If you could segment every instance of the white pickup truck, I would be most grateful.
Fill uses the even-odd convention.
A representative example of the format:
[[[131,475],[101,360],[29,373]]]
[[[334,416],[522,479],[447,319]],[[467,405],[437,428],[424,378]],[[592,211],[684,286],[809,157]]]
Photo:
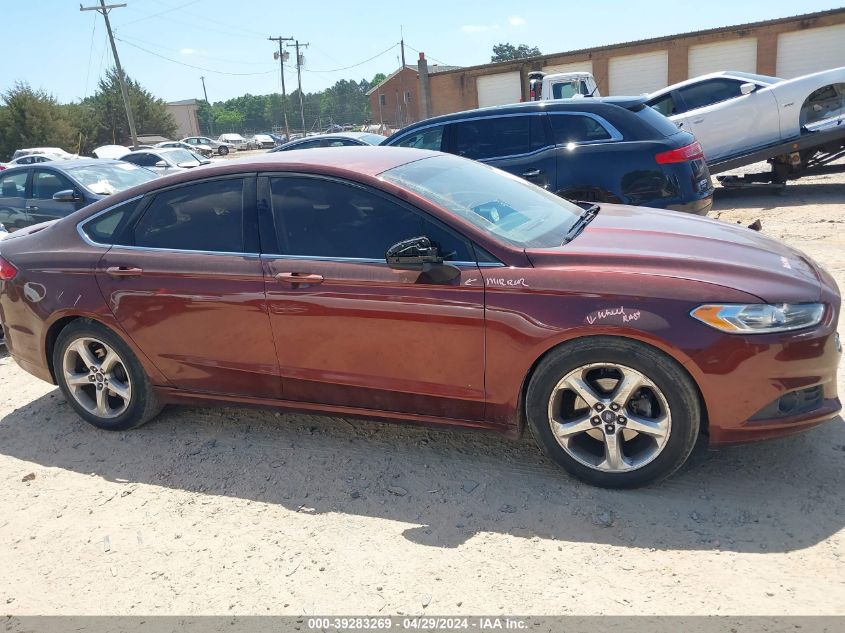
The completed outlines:
[[[592,73],[586,72],[550,73],[552,74],[537,71],[529,73],[530,101],[543,100],[590,97],[597,97],[601,96]]]

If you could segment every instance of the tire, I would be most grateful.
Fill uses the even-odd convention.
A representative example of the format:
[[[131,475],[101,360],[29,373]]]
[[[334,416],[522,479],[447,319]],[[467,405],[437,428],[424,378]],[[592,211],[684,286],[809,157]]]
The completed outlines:
[[[228,147],[224,146],[222,146],[218,148],[218,153],[220,156],[224,156],[228,155],[229,151]]]
[[[650,346],[628,339],[601,336],[579,339],[553,350],[540,363],[531,377],[525,401],[527,422],[535,440],[549,457],[575,477],[589,484],[610,488],[634,488],[664,479],[676,471],[686,462],[698,438],[702,412],[697,390],[689,375],[673,360]]]
[[[114,332],[97,323],[84,318],[72,322],[60,332],[53,350],[53,368],[58,385],[68,402],[84,420],[101,429],[112,431],[123,431],[141,426],[157,415],[161,409],[149,379],[133,352]]]

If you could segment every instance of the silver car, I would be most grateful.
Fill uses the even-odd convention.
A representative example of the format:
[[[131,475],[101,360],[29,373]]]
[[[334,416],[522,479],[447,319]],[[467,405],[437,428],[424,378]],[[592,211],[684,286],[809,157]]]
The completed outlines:
[[[185,170],[209,163],[210,161],[189,150],[178,148],[153,148],[153,149],[130,152],[119,159],[150,170],[162,175]]]
[[[209,147],[220,156],[224,156],[232,152],[237,151],[237,147],[234,144],[223,141],[214,140],[208,137],[197,136],[193,137],[186,137],[180,141],[193,147],[205,145]]]

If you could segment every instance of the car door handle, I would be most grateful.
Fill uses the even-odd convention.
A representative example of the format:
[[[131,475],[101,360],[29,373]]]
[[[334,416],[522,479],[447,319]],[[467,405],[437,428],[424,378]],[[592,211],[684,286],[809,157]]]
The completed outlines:
[[[699,124],[703,122],[704,120],[703,116],[702,118],[698,119],[693,121],[694,124]]]
[[[25,210],[30,211],[38,211],[39,207],[37,206],[27,206],[26,205]]]
[[[275,275],[275,279],[280,282],[292,285],[298,285],[302,284],[315,285],[322,283],[324,279],[323,275],[317,274],[289,272],[280,272]]]
[[[533,169],[522,173],[522,178],[534,178],[538,177],[544,173],[541,169]]]
[[[117,267],[110,267],[106,268],[106,273],[111,276],[118,277],[124,277],[139,276],[143,274],[143,269],[135,267],[115,266]]]

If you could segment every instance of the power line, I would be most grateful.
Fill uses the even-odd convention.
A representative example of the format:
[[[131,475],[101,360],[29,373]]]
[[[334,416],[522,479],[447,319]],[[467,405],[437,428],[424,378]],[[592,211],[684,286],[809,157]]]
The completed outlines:
[[[86,76],[85,87],[83,99],[87,98],[88,94],[88,88],[93,57],[94,43],[96,31],[97,24],[97,20],[96,16],[92,16],[93,18],[93,26],[91,40],[89,50],[89,60],[88,60]]]
[[[126,26],[141,21],[160,16],[167,13],[173,12],[196,3],[201,0],[191,0],[183,5],[177,7],[173,7],[157,13],[147,15],[143,17],[121,24],[121,26]]]
[[[203,71],[221,75],[236,76],[250,76],[265,75],[275,73],[275,70],[271,70],[259,72],[245,73],[239,73],[216,70],[187,63],[164,56],[132,43],[124,39],[116,38],[114,39],[154,56],[176,64]]]
[[[367,63],[389,52],[399,46],[399,42],[396,42],[383,51],[361,62],[340,68],[324,70],[304,69],[308,72],[321,73],[327,73],[338,72],[351,69]]]
[[[245,61],[227,59],[210,56],[203,53],[199,53],[199,56],[205,59],[226,63],[240,65],[257,66],[255,65],[275,66],[275,62],[267,62]],[[135,43],[147,45],[161,50],[179,53],[181,50],[166,47],[134,37],[128,38],[123,35],[123,39],[119,40],[129,44]]]
[[[445,65],[450,65],[445,62],[434,57],[429,55],[428,58],[440,64]],[[420,53],[420,51],[418,50],[406,43],[405,46],[406,46],[415,52]]]

